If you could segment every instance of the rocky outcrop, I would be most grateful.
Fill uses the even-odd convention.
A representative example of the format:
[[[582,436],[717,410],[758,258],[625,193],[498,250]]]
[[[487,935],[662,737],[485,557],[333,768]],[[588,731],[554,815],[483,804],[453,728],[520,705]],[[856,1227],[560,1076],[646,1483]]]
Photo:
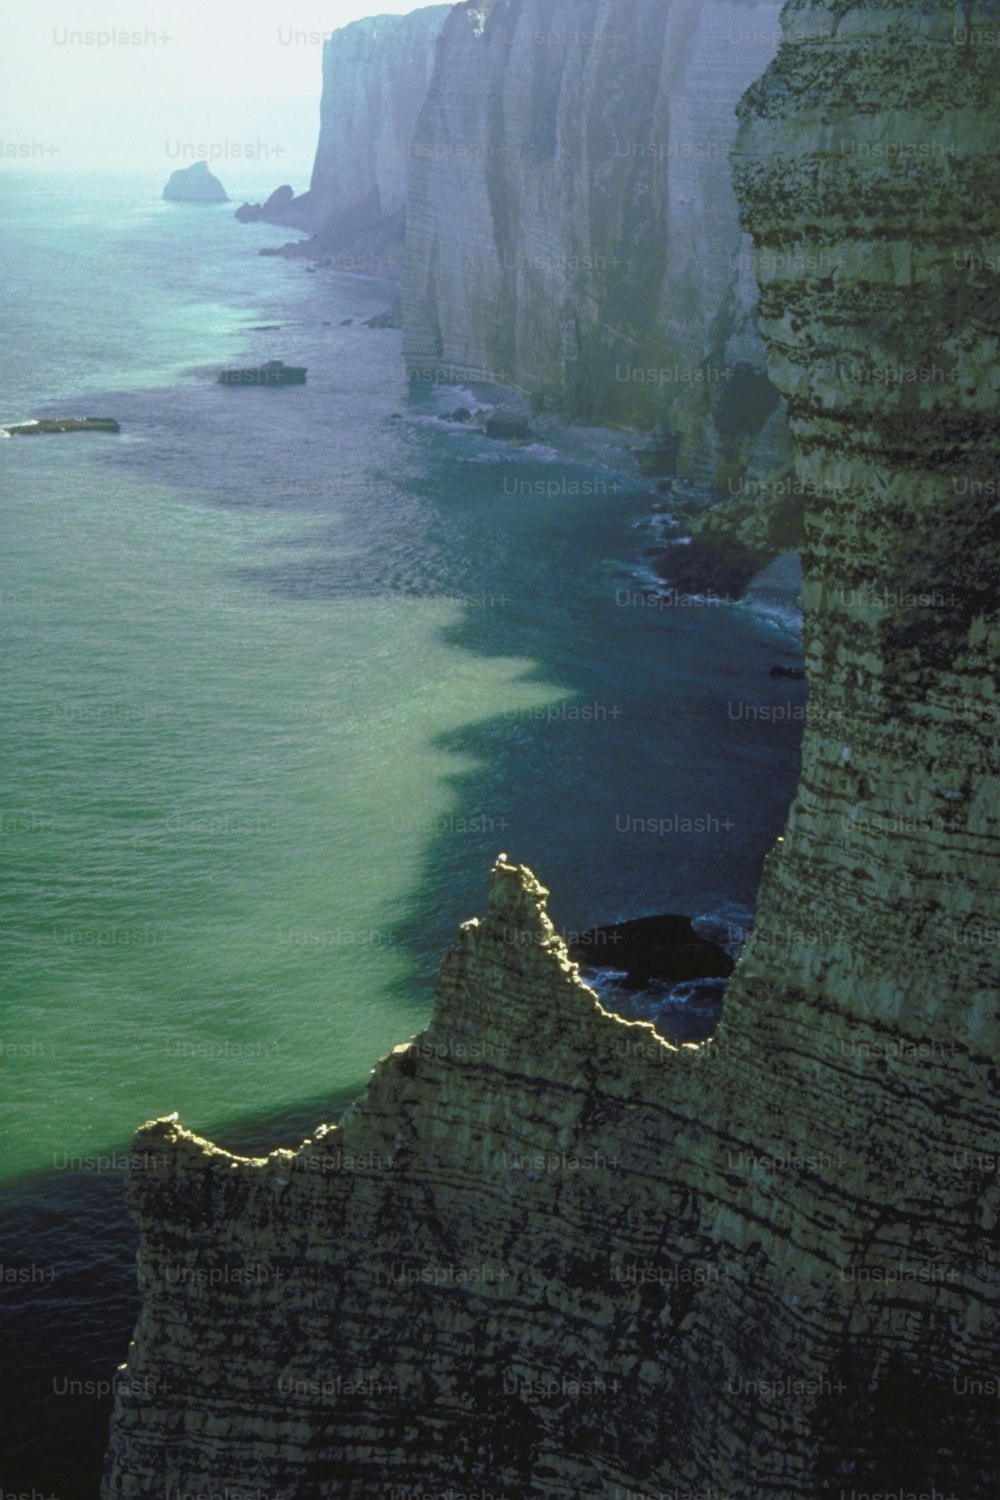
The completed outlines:
[[[145,1305],[118,1392],[104,1496],[260,1491],[288,1500],[460,1494],[561,1497],[707,1492],[744,1497],[826,1495],[826,1476],[899,1472],[903,1489],[962,1480],[961,1496],[984,1500],[989,1469],[988,1200],[969,1200],[969,1174],[982,1156],[987,1060],[956,1039],[948,1061],[917,1033],[849,1021],[832,1009],[794,1016],[780,1047],[781,1017],[738,1001],[723,1035],[701,1046],[670,1047],[648,1024],[611,1017],[581,981],[546,913],[546,893],[529,871],[501,859],[493,872],[487,918],[466,923],[442,966],[432,1026],[381,1063],[366,1093],[336,1129],[323,1124],[297,1150],[239,1159],[186,1132],[173,1117],[145,1125],[135,1140],[127,1193],[143,1239],[138,1270]],[[927,1150],[929,1117],[945,1094],[955,1103],[940,1155],[898,1202],[884,1190],[907,1176],[898,1155],[900,1129],[915,1130],[914,1153]],[[903,1353],[911,1352],[931,1390],[908,1384]],[[919,1066],[931,1077],[900,1087]]]
[[[272,223],[305,230],[314,228],[314,217],[309,192],[296,196],[290,184],[283,184],[274,190],[263,203],[244,202],[235,212],[234,217],[243,223],[258,222]]]
[[[209,169],[206,161],[198,160],[188,167],[174,171],[169,178],[162,195],[165,200],[179,202],[204,203],[221,203],[229,200],[221,181]]]
[[[442,370],[452,379],[477,376],[514,384],[575,419],[620,425],[679,437],[680,472],[722,488],[782,467],[787,456],[779,397],[766,376],[764,349],[755,327],[756,294],[751,244],[740,232],[728,160],[736,129],[736,101],[777,50],[779,0],[472,0],[454,10],[444,30],[432,87],[417,130],[408,209],[405,350],[412,372]]]
[[[653,980],[683,981],[711,977],[728,978],[734,967],[733,959],[720,945],[699,935],[694,929],[690,918],[671,913],[593,928],[577,935],[568,947],[569,956],[585,970],[613,969],[622,972],[624,987],[641,991]]]
[[[452,5],[428,6],[403,16],[383,15],[357,21],[332,32],[324,41],[320,131],[309,190],[297,196],[287,183],[276,189],[263,204],[244,203],[234,215],[243,222],[266,222],[311,232],[309,239],[286,244],[279,253],[314,257],[341,269],[398,277],[402,267],[406,200],[416,122],[431,80],[436,42]]]
[[[982,1500],[996,1491],[995,1410],[998,1319],[997,1030],[1000,801],[996,485],[1000,447],[996,233],[999,6],[790,0],[782,50],[744,102],[735,177],[744,218],[775,268],[762,278],[762,327],[789,412],[807,498],[804,599],[810,696],[801,781],[784,838],[768,862],[753,934],[729,987],[723,1024],[713,1041],[674,1049],[649,1026],[609,1016],[581,981],[545,914],[545,892],[527,870],[500,859],[485,920],[466,923],[444,962],[430,1029],[386,1058],[342,1124],[264,1160],[237,1159],[163,1120],[141,1130],[128,1194],[141,1231],[142,1316],[118,1388],[105,1496],[258,1489],[284,1500],[477,1492],[551,1500],[697,1493],[751,1500],[856,1500],[876,1494]],[[805,250],[837,260],[829,277],[799,257]]]

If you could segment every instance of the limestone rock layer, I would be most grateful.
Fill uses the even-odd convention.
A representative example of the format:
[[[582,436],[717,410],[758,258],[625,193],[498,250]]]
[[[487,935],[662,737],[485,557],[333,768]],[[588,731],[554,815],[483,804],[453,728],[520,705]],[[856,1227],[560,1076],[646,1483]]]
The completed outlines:
[[[142,1127],[128,1195],[141,1231],[142,1316],[119,1384],[104,1496],[257,1489],[282,1500],[464,1494],[563,1499],[697,1494],[751,1500],[858,1500],[873,1494],[980,1500],[995,1493],[998,1303],[997,1006],[1000,972],[997,751],[998,167],[998,5],[790,3],[780,52],[744,101],[734,174],[744,221],[770,259],[760,298],[773,379],[787,398],[801,479],[808,482],[805,557],[809,707],[801,780],[784,839],[768,861],[753,937],[728,991],[724,1021],[714,1041],[675,1051],[649,1028],[607,1016],[577,975],[545,914],[545,893],[529,872],[501,858],[492,876],[488,916],[465,925],[444,961],[431,1028],[387,1058],[341,1125],[261,1161],[236,1159],[165,1120]]]

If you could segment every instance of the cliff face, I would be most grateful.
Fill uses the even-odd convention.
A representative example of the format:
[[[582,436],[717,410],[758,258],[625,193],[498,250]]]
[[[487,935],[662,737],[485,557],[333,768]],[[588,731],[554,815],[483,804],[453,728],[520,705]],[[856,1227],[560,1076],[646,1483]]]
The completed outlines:
[[[404,16],[386,15],[354,22],[334,32],[324,44],[320,133],[310,188],[310,213],[325,242],[345,241],[393,220],[402,221],[416,120],[427,93],[433,67],[436,41],[451,7],[438,4]]]
[[[761,296],[773,378],[786,394],[807,503],[805,555],[809,702],[801,787],[763,885],[755,933],[728,991],[724,1024],[712,1043],[673,1050],[649,1028],[609,1017],[579,980],[544,913],[544,892],[528,872],[501,860],[493,874],[488,917],[465,925],[443,965],[431,1028],[385,1060],[343,1124],[262,1162],[232,1158],[167,1120],[142,1127],[128,1195],[141,1230],[142,1315],[119,1387],[104,1495],[259,1489],[283,1500],[458,1493],[554,1497],[707,1494],[751,1500],[894,1493],[982,1500],[996,1491],[997,1214],[998,764],[996,476],[998,469],[996,224],[999,6],[793,4],[784,13],[786,45],[744,102],[735,176],[745,220],[774,259]],[[817,275],[803,250],[835,258],[834,273]]]
[[[777,50],[779,0],[491,0],[457,7],[444,29],[431,91],[417,127],[410,189],[404,306],[406,355],[413,369],[443,367],[451,377],[477,375],[513,383],[575,418],[650,430],[659,424],[681,438],[680,471],[726,488],[750,464],[762,472],[782,462],[784,424],[755,325],[756,292],[750,243],[740,232],[728,158],[736,132],[736,101]]]

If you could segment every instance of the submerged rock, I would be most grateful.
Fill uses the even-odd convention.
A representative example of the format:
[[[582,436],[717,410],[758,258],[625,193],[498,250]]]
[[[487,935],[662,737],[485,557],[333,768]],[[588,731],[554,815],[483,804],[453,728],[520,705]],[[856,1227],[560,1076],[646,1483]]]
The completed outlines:
[[[96,417],[89,416],[78,418],[37,419],[25,423],[8,426],[4,429],[11,436],[88,431],[118,433],[122,430],[117,420],[107,417]]]
[[[228,201],[228,197],[220,180],[210,172],[206,161],[198,161],[186,168],[178,169],[171,174],[162,196],[169,201],[199,203],[219,203]]]
[[[282,360],[271,360],[258,367],[237,368],[221,371],[217,382],[231,386],[286,386],[306,383],[307,367],[287,366]]]
[[[570,957],[589,969],[611,968],[625,972],[624,988],[643,989],[654,979],[681,981],[708,978],[727,978],[735,967],[733,959],[723,948],[699,936],[687,916],[661,915],[593,928],[578,935],[569,947]]]

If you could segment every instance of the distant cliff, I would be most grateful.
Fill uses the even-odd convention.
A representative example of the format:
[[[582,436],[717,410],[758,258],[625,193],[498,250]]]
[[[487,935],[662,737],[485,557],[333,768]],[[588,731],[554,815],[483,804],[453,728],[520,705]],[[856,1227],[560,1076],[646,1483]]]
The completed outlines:
[[[411,367],[510,382],[575,419],[653,429],[680,437],[680,471],[721,487],[737,486],[748,465],[760,473],[782,466],[784,429],[779,397],[766,376],[764,350],[755,325],[756,289],[751,243],[740,232],[728,158],[736,134],[736,101],[777,50],[780,0],[472,0],[453,11],[443,31],[431,91],[417,126],[409,197],[405,292],[405,353]]]
[[[388,15],[357,21],[334,32],[324,45],[320,134],[310,187],[311,211],[324,243],[335,245],[352,242],[359,235],[393,227],[402,236],[414,131],[430,84],[437,38],[451,9],[450,5],[430,6],[404,16]]]
[[[435,45],[452,5],[444,4],[417,10],[408,15],[383,15],[353,22],[333,32],[324,42],[319,136],[309,192],[294,198],[287,187],[279,188],[264,205],[246,205],[237,215],[249,221],[259,219],[316,232],[311,249],[383,252],[386,267],[400,263],[413,138],[417,119],[427,94],[434,64]]]
[[[874,1494],[984,1500],[997,1492],[995,1409],[1000,1302],[997,1057],[1000,980],[1000,695],[1000,590],[997,233],[1000,3],[789,1],[781,51],[744,99],[734,181],[757,251],[770,253],[760,305],[772,376],[786,397],[806,503],[806,662],[811,684],[801,780],[784,837],[768,861],[754,930],[712,1042],[678,1049],[604,1011],[578,977],[545,912],[546,892],[523,866],[497,862],[486,917],[464,924],[442,966],[431,1027],[383,1061],[341,1125],[264,1160],[235,1159],[165,1119],[140,1130],[128,1193],[141,1233],[142,1314],[117,1393],[105,1497],[258,1488],[283,1500],[484,1492],[514,1500],[695,1494],[737,1500],[848,1500]]]

